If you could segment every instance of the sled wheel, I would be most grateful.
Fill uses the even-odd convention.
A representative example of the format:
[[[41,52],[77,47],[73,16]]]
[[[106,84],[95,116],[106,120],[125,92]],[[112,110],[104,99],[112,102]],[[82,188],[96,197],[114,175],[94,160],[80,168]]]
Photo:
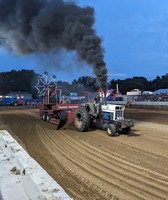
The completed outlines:
[[[48,115],[46,115],[46,121],[49,122],[50,120],[50,116]]]
[[[47,121],[47,114],[43,114],[42,119],[43,121]]]

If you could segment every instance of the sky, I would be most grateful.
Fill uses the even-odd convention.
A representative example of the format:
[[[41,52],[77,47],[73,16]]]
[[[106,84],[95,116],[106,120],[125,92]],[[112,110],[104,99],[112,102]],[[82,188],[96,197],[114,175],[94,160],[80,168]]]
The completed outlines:
[[[122,79],[131,78],[135,76],[141,76],[145,77],[149,80],[153,80],[157,76],[165,75],[168,71],[168,0],[102,0],[76,0],[76,3],[81,6],[86,6],[88,5],[94,8],[95,12],[95,22],[94,27],[98,36],[102,38],[102,46],[104,49],[104,59],[108,72],[108,82],[112,79]],[[51,62],[43,64],[46,56],[46,54],[20,56],[13,55],[9,50],[2,46],[0,46],[0,72],[5,72],[13,69],[17,70],[26,69],[32,69],[37,73],[43,74],[44,71],[48,71],[49,74],[56,75],[57,79],[70,82],[82,76],[94,76],[92,68],[85,63],[77,62],[75,53],[73,52],[64,53],[55,55],[54,52],[51,57],[51,61],[54,60],[56,67],[49,67]],[[58,66],[61,61],[61,67]],[[38,55],[40,59],[37,59]]]

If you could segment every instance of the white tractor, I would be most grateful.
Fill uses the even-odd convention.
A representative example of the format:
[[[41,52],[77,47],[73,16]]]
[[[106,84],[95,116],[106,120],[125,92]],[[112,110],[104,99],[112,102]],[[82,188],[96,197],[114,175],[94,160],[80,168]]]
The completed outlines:
[[[82,105],[75,113],[75,122],[74,122],[76,130],[80,131],[81,132],[85,132],[89,130],[89,128],[96,127],[103,130],[106,130],[108,135],[111,136],[116,136],[114,135],[121,133],[119,132],[125,133],[129,133],[134,125],[134,120],[124,119],[124,114],[125,106],[121,105],[105,104],[101,103],[97,104],[91,103],[87,103],[89,104]]]

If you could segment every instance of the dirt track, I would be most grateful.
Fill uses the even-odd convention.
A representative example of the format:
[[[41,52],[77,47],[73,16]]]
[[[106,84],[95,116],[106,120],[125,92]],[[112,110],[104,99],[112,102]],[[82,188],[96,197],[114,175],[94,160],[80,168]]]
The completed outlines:
[[[55,130],[55,126],[39,119],[37,110],[0,110],[0,129],[5,129],[15,136],[27,150],[31,156],[37,160],[47,171],[65,190],[70,196],[77,200],[99,200],[114,199],[131,200],[159,200],[168,199],[168,112],[158,111],[150,111],[130,109],[125,110],[127,118],[131,118],[136,120],[136,124],[131,135],[121,135],[117,137],[108,137],[104,131],[97,130],[86,133],[80,133],[73,130]]]

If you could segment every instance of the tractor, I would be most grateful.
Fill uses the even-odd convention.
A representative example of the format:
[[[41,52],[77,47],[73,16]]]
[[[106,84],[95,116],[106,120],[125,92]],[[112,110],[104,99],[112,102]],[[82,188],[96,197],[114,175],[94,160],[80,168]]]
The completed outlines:
[[[80,108],[75,111],[74,116],[74,124],[77,131],[84,132],[88,131],[90,127],[95,127],[99,129],[106,130],[108,135],[110,136],[114,136],[120,133],[120,132],[125,133],[130,133],[131,129],[134,125],[134,121],[129,119],[124,119],[124,114],[125,106],[121,105],[117,105],[102,103],[95,104],[93,103],[90,103],[86,104],[82,104]]]
[[[107,104],[105,101],[103,104],[102,98],[100,102],[95,101],[92,103],[79,103],[66,102],[64,103],[60,101],[60,98],[62,93],[61,89],[58,89],[54,81],[56,77],[53,77],[49,82],[47,79],[47,73],[43,77],[39,77],[39,80],[36,87],[43,98],[43,104],[41,104],[39,109],[40,113],[40,118],[48,122],[52,123],[57,124],[57,129],[61,128],[66,124],[70,124],[74,123],[75,129],[81,132],[85,132],[94,127],[99,128],[97,129],[107,130],[107,134],[110,136],[114,136],[121,132],[125,133],[129,133],[134,125],[133,120],[128,120],[124,119],[124,111],[125,107],[123,105],[119,105]],[[96,97],[102,97],[102,94]],[[96,98],[99,99],[101,98]]]
[[[43,120],[57,125],[57,129],[63,128],[62,127],[66,124],[74,124],[76,130],[80,132],[86,132],[90,130],[88,129],[95,128],[103,130],[106,130],[108,135],[111,136],[115,136],[119,134],[120,132],[125,133],[130,133],[131,129],[134,125],[134,121],[129,119],[124,119],[124,112],[125,106],[121,105],[106,104],[100,103],[96,104],[92,103],[80,104],[54,104],[49,103],[45,104],[40,105],[40,116]]]

